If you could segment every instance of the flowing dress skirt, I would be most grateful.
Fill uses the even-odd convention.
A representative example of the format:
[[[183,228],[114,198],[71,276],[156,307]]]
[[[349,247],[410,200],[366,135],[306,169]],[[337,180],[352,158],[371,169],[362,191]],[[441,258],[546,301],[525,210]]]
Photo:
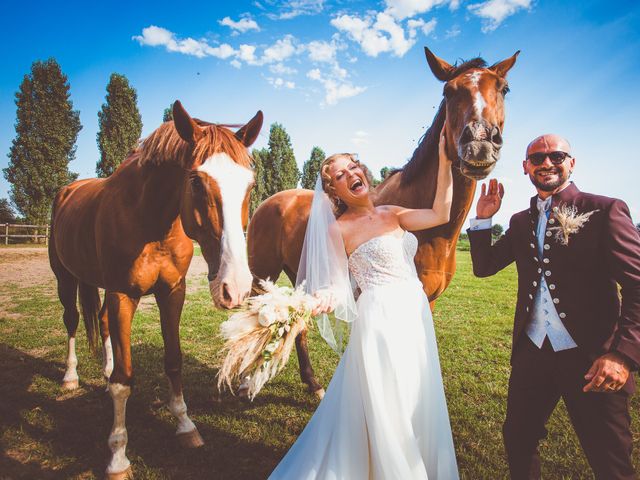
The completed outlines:
[[[443,386],[432,317],[427,298],[418,279],[366,289],[358,299],[358,320],[353,324],[349,342],[323,398],[308,425],[271,475],[269,479],[306,480],[316,479],[337,480],[380,479],[397,480],[421,479],[438,480],[454,480],[459,478]]]

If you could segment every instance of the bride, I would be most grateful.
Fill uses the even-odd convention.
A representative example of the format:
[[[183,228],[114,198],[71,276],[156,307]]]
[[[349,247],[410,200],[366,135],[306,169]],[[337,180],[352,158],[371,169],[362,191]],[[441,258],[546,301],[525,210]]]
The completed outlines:
[[[411,209],[388,205],[375,207],[369,193],[370,173],[352,154],[335,154],[322,163],[312,205],[296,283],[305,282],[305,288],[320,299],[315,312],[321,334],[336,351],[341,352],[343,329],[351,325],[349,341],[324,397],[308,425],[271,475],[269,479],[346,479],[413,479],[446,480],[459,479],[442,380],[431,312],[413,263],[418,241],[410,232],[434,227],[448,222],[452,196],[452,173],[441,136],[438,184],[432,209]],[[355,303],[350,276],[361,292]],[[336,315],[332,323],[326,315],[330,310]]]

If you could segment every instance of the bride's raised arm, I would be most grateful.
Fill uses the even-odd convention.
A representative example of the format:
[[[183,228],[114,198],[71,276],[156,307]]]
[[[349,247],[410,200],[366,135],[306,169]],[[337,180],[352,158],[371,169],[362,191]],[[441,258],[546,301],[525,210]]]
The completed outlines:
[[[428,209],[412,209],[396,206],[388,206],[388,208],[395,212],[398,217],[400,225],[404,230],[415,231],[422,230],[437,226],[448,222],[450,218],[450,213],[452,200],[453,186],[451,163],[446,153],[444,135],[441,133],[439,144],[439,166],[436,193],[432,208]]]

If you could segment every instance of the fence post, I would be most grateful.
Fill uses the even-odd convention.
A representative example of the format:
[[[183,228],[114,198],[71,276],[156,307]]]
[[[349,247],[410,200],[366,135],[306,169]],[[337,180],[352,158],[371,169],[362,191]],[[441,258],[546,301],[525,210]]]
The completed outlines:
[[[9,223],[5,224],[5,245],[8,245],[9,231]]]
[[[46,246],[48,246],[49,234],[49,225],[47,225],[46,228],[45,245]]]

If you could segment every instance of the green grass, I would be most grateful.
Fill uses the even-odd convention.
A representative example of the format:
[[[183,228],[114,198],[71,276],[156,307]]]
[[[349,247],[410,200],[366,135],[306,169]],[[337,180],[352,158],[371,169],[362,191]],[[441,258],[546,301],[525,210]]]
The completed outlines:
[[[128,451],[137,479],[191,478],[242,479],[266,478],[304,427],[318,404],[299,381],[296,359],[250,403],[226,394],[219,398],[215,393],[215,358],[221,342],[216,338],[217,327],[228,315],[213,308],[206,288],[187,297],[181,325],[184,365],[185,397],[190,414],[207,444],[193,452],[180,449],[174,437],[175,423],[165,404],[168,391],[162,368],[162,342],[156,307],[135,314],[132,343],[136,385],[127,405]],[[0,298],[11,298],[11,303],[0,316],[0,426],[0,478],[102,478],[108,457],[107,439],[112,421],[112,404],[101,379],[100,360],[90,356],[84,338],[78,342],[80,390],[63,394],[58,387],[64,372],[65,334],[54,285],[27,289],[8,284],[0,285]],[[514,267],[486,280],[472,277],[468,252],[459,252],[457,277],[436,306],[435,321],[445,385],[461,474],[464,479],[507,479],[501,436],[501,426],[505,411],[516,275]],[[541,446],[544,479],[583,479],[592,478],[563,406],[559,405],[549,424],[549,437]],[[322,384],[326,386],[339,359],[313,330],[309,340],[312,361]],[[639,431],[639,404],[635,398],[632,404],[633,429]],[[634,436],[638,463],[638,435]]]

